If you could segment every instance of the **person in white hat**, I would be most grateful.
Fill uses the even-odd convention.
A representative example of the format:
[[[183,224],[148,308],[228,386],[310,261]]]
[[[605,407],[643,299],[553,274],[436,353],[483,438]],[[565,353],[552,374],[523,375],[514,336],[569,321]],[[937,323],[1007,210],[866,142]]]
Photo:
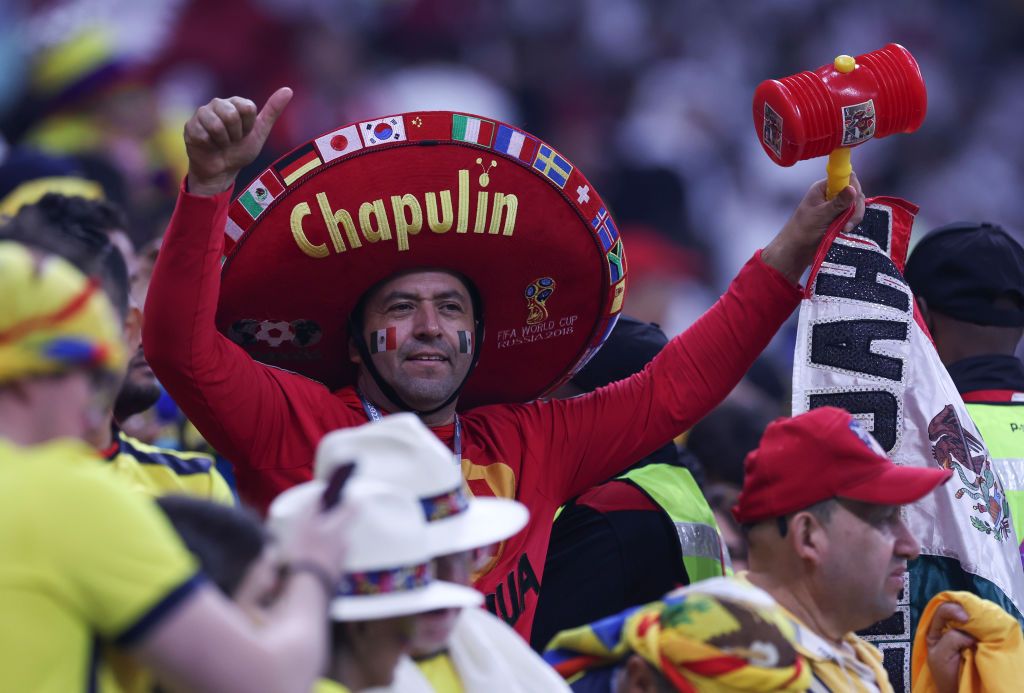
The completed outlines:
[[[409,491],[392,485],[357,479],[345,489],[342,502],[353,510],[353,519],[344,530],[350,543],[344,574],[329,608],[332,625],[332,645],[327,672],[314,689],[316,693],[356,692],[390,685],[399,659],[410,650],[414,628],[413,615],[438,609],[479,606],[483,596],[473,589],[435,579],[431,560],[436,553],[420,504]],[[270,507],[270,527],[280,538],[287,552],[292,521],[311,506],[319,503],[327,484],[321,481],[313,481],[295,487],[278,497]]]
[[[495,497],[469,498],[459,468],[454,463],[452,454],[413,413],[394,414],[374,423],[330,433],[318,445],[315,462],[316,478],[326,480],[339,465],[355,461],[354,479],[368,479],[404,487],[418,497],[426,519],[433,549],[438,554],[435,563],[438,578],[469,586],[475,573],[486,568],[504,548],[500,543],[519,532],[527,523],[529,513],[523,503]],[[412,660],[403,658],[397,669],[392,690],[405,692],[414,690],[512,692],[568,690],[564,682],[509,626],[487,611],[480,609],[440,608],[417,615],[411,647]]]

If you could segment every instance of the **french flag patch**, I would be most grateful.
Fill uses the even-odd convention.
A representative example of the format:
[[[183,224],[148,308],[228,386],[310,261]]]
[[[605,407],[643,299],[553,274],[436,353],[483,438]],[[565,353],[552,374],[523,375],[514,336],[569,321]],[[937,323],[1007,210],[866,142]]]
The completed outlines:
[[[397,344],[396,327],[389,327],[385,329],[373,331],[370,336],[369,348],[371,353],[377,353],[396,350]]]

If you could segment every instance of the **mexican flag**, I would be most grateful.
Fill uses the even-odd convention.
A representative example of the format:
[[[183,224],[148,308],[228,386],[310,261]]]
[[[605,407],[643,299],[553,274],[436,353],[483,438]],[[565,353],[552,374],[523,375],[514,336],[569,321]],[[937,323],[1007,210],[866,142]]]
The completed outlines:
[[[1024,624],[1024,575],[1005,494],[983,441],[936,352],[902,275],[916,206],[897,198],[870,198],[864,220],[851,234],[840,233],[849,214],[836,221],[823,241],[812,268],[800,309],[793,378],[793,411],[795,415],[816,407],[830,405],[846,408],[869,429],[896,465],[939,466],[955,471],[951,480],[926,498],[906,508],[904,519],[921,544],[921,558],[911,562],[897,613],[860,634],[880,647],[895,690],[910,691],[910,649],[919,616],[930,598],[941,590],[968,590],[998,604]]]

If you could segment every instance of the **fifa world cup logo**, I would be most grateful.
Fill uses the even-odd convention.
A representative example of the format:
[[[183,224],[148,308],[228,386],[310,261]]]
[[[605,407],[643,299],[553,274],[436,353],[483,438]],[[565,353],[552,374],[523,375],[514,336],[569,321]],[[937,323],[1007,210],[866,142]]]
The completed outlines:
[[[525,293],[528,310],[527,325],[533,325],[545,321],[548,317],[548,310],[544,306],[556,288],[556,281],[549,277],[543,277],[536,280],[526,288]]]

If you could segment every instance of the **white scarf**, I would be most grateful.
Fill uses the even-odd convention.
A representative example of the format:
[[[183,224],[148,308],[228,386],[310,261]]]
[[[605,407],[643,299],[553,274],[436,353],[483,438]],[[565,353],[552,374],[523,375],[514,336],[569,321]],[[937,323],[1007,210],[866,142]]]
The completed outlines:
[[[467,608],[462,611],[448,643],[450,656],[466,693],[541,693],[571,691],[565,681],[535,653],[513,629],[487,611],[477,608]],[[403,658],[396,671],[394,683],[390,690],[394,693],[435,693],[433,688],[410,658]]]

